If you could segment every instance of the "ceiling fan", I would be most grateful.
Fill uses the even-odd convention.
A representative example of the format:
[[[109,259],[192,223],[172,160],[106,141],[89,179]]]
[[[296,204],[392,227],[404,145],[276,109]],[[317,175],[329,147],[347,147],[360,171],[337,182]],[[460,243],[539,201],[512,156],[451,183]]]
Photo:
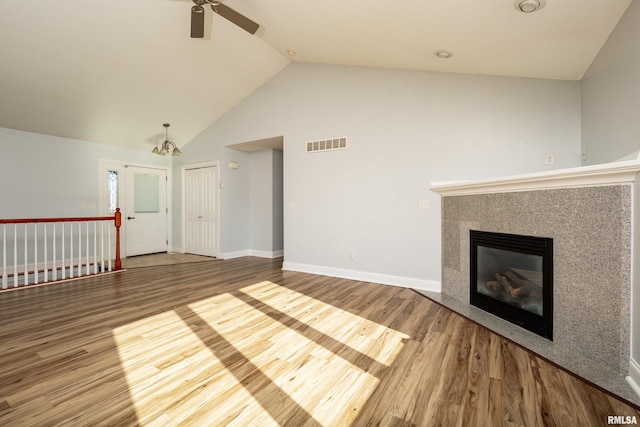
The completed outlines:
[[[239,13],[217,0],[193,0],[194,5],[191,9],[191,38],[204,38],[204,7],[202,6],[209,4],[214,12],[225,18],[251,34],[255,34],[260,25]]]

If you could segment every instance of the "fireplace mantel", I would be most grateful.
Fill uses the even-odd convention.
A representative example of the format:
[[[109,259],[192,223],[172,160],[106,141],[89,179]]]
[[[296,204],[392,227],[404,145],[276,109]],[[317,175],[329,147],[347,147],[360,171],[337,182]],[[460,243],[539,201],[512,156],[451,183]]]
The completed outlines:
[[[557,170],[474,181],[440,182],[432,182],[430,188],[442,196],[456,196],[480,194],[500,193],[539,190],[586,187],[627,184],[631,184],[635,182],[640,171],[640,160],[618,162]]]

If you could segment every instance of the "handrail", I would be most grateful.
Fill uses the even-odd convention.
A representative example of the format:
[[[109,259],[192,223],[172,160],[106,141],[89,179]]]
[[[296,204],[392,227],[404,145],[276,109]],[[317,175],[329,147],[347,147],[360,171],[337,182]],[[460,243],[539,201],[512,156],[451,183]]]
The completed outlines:
[[[114,216],[0,219],[0,234],[2,258],[0,264],[2,274],[0,284],[2,289],[7,289],[11,279],[14,287],[23,287],[27,285],[38,284],[40,274],[45,282],[61,280],[74,277],[74,270],[77,277],[109,271],[117,271],[122,269],[120,254],[120,228],[122,224],[122,213],[117,207]],[[113,268],[111,262],[114,248],[110,245],[113,229],[107,231],[108,244],[104,239],[103,223],[112,220],[115,228],[115,256]],[[8,252],[7,237],[13,238],[13,252]],[[104,248],[107,244],[107,268],[104,257]],[[77,241],[75,240],[73,223],[77,225]],[[59,222],[63,224],[58,229],[62,234],[56,234],[56,226]],[[33,243],[33,252],[28,252],[29,242]],[[13,261],[8,264],[7,255],[13,256]],[[65,235],[65,223],[72,223],[66,229],[69,232]],[[47,254],[48,247],[53,253],[52,258]],[[90,222],[93,222],[93,235],[90,229]],[[19,244],[23,246],[24,252],[18,250]],[[34,224],[35,228],[29,229],[28,224]],[[39,242],[43,247],[39,252],[38,248]],[[17,228],[17,224],[24,224],[24,227]],[[74,257],[74,241],[77,245]],[[69,247],[65,254],[65,242]],[[52,224],[52,228],[48,229],[46,224]],[[24,270],[18,271],[19,264]],[[44,224],[43,228],[38,227],[38,224]],[[91,252],[90,242],[94,244]],[[64,275],[67,268],[69,276]],[[18,258],[23,260],[18,264]],[[86,272],[81,272],[84,266]],[[8,229],[7,225],[14,225]],[[6,232],[13,230],[13,234]],[[50,237],[51,231],[54,237]],[[31,235],[32,240],[27,239]],[[29,281],[33,277],[33,283]],[[12,270],[7,267],[13,266]],[[84,233],[84,244],[82,239]]]
[[[92,217],[88,217],[48,218],[30,218],[8,219],[0,219],[0,224],[14,224],[37,223],[42,223],[65,222],[79,222],[100,221],[113,220],[115,219],[115,215],[113,216]],[[119,208],[117,208],[116,213],[119,213]]]

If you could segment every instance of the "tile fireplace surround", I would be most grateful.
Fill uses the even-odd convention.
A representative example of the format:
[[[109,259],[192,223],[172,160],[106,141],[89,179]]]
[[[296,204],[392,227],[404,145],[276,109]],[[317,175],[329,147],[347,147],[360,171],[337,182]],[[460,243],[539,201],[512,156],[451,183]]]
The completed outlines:
[[[640,248],[640,160],[635,160],[472,182],[433,183],[431,189],[442,195],[442,293],[423,292],[428,296],[599,386],[635,403],[640,402]],[[475,230],[553,238],[554,249],[554,310],[553,342],[473,307],[469,303],[470,259],[469,230]]]

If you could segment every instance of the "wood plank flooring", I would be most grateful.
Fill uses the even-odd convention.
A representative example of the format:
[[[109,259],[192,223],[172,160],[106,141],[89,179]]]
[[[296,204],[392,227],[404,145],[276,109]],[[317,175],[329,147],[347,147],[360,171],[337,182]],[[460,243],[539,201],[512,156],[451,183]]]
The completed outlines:
[[[37,288],[0,293],[0,426],[70,425],[165,426],[258,426],[279,425],[302,426],[607,426],[608,416],[640,417],[640,409],[596,389],[496,335],[408,289],[307,274],[281,271],[281,260],[250,258],[148,267]]]

